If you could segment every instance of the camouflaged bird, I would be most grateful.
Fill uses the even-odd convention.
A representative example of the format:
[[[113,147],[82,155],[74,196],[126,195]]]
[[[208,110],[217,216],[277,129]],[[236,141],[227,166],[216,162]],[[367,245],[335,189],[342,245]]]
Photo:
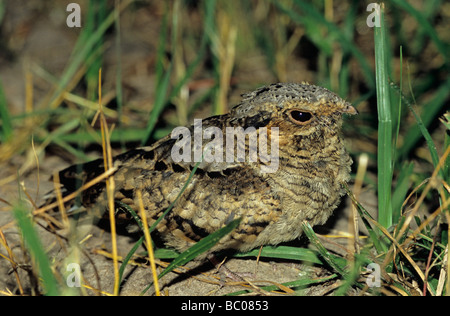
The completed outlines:
[[[305,219],[312,225],[323,224],[330,216],[344,193],[342,184],[348,181],[352,161],[345,149],[340,133],[343,114],[357,114],[356,110],[348,103],[325,88],[304,83],[278,83],[263,87],[244,95],[240,103],[227,114],[202,119],[202,128],[217,127],[223,132],[224,144],[227,127],[252,127],[261,139],[261,131],[267,132],[277,128],[277,139],[269,138],[278,142],[278,165],[274,172],[263,172],[262,167],[269,162],[265,159],[226,159],[210,162],[202,161],[185,190],[170,212],[160,221],[155,230],[167,246],[183,251],[208,235],[223,227],[234,219],[241,218],[240,225],[211,249],[210,253],[225,249],[244,251],[263,245],[273,245],[298,238],[302,234],[301,224]],[[173,146],[181,139],[168,136],[150,146],[136,149],[114,157],[115,205],[126,204],[138,211],[137,191],[141,191],[143,203],[149,224],[154,223],[177,197],[188,179],[197,162],[175,161],[173,157]],[[76,183],[85,183],[104,173],[103,158],[86,164],[72,166],[59,173],[64,196],[78,189]],[[101,182],[82,192],[81,201],[86,209],[100,208],[105,210],[105,183]],[[243,146],[248,150],[250,135],[246,136]],[[209,142],[203,139],[201,144],[204,148]],[[193,144],[195,131],[191,135]],[[191,125],[189,132],[195,130]]]

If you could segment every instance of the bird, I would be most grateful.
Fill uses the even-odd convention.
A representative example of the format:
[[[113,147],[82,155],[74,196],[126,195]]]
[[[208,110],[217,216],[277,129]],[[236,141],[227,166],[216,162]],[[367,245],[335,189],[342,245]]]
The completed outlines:
[[[241,101],[226,114],[213,116],[197,121],[191,126],[180,128],[149,146],[136,148],[113,157],[115,190],[114,194],[115,206],[126,205],[137,212],[139,203],[142,202],[149,225],[159,221],[153,233],[163,242],[164,246],[183,252],[207,236],[221,229],[235,219],[240,219],[239,225],[210,249],[209,254],[225,250],[244,252],[265,245],[275,245],[299,238],[302,234],[302,223],[307,220],[311,226],[324,224],[336,208],[345,192],[343,185],[350,180],[352,160],[345,148],[341,129],[344,115],[354,115],[358,112],[351,104],[326,88],[303,82],[299,83],[276,83],[264,86],[243,95]],[[105,173],[104,159],[71,166],[59,172],[59,179],[63,196],[75,192],[80,186]],[[80,207],[106,212],[107,204],[105,179],[81,192],[79,199]],[[168,214],[163,213],[174,203]],[[126,221],[134,220],[126,216]]]

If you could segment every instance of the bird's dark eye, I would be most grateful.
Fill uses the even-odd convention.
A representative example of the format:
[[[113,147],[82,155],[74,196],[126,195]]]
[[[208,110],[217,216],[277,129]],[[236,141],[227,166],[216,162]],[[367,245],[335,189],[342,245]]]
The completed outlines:
[[[289,117],[291,120],[293,122],[300,125],[304,125],[308,123],[312,120],[313,116],[310,112],[306,111],[295,110],[291,110],[289,113]]]

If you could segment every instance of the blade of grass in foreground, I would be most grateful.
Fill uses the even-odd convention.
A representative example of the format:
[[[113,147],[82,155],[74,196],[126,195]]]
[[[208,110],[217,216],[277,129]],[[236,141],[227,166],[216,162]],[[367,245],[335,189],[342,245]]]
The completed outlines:
[[[43,286],[45,291],[45,295],[51,296],[55,296],[59,295],[58,284],[51,268],[50,262],[45,252],[42,244],[37,233],[34,228],[31,214],[23,204],[19,204],[13,207],[13,212],[17,222],[17,224],[21,231],[27,248],[30,252],[32,257],[38,266],[40,276],[42,279]]]
[[[413,114],[417,123],[418,126],[422,134],[426,141],[432,160],[433,164],[435,168],[438,166],[439,160],[439,156],[437,151],[436,146],[422,119],[416,112],[411,104],[407,104]],[[444,176],[443,173],[442,168],[439,172],[442,178]],[[412,88],[410,87],[410,88],[412,92]]]
[[[426,102],[426,110],[420,113],[420,123],[417,124],[423,124],[424,128],[429,128],[434,120],[438,115],[445,107],[450,94],[450,77],[439,86],[433,95],[431,99]],[[403,138],[404,140],[402,146],[399,148],[398,157],[405,157],[417,146],[417,142],[420,140],[423,135],[420,125],[418,127],[414,127],[409,129],[406,134]],[[411,101],[405,98],[404,98],[403,102],[411,109],[411,104],[415,104],[414,97]],[[411,79],[408,79],[408,82],[411,82]],[[415,96],[412,93],[411,91],[411,96]],[[412,88],[410,85],[410,91]]]
[[[220,239],[233,231],[241,222],[241,218],[239,218],[234,220],[224,227],[209,235],[205,237],[188,249],[182,253],[176,258],[158,275],[158,279],[162,278],[165,275],[170,272],[177,267],[184,265],[195,258],[199,255],[205,252],[211,248],[218,243]],[[151,283],[141,292],[141,296],[146,293],[153,283]]]
[[[202,239],[194,245],[187,250],[182,253],[175,259],[171,263],[163,272],[162,271],[158,277],[159,279],[177,267],[185,264],[204,252],[208,250],[212,247],[222,238],[226,235],[233,231],[241,222],[241,218],[237,218],[239,219],[234,220],[224,227]]]
[[[343,276],[347,275],[348,272],[344,268],[346,264],[345,260],[336,256],[332,255],[322,244],[316,235],[311,226],[306,220],[302,224],[302,228],[305,234],[311,242],[317,249],[326,262],[338,273]]]
[[[2,140],[5,141],[9,140],[12,136],[13,131],[10,114],[8,109],[7,104],[6,98],[3,87],[1,81],[0,84],[0,118],[2,123],[1,125],[3,133],[3,137]]]
[[[377,103],[378,119],[379,123],[378,128],[378,151],[377,155],[378,173],[378,207],[379,211],[378,218],[379,223],[384,227],[389,228],[392,224],[392,206],[391,199],[392,177],[392,157],[393,143],[392,132],[393,131],[391,114],[390,89],[388,79],[388,48],[386,44],[386,27],[384,21],[384,4],[380,4],[380,27],[375,27],[374,33],[375,49],[375,61],[376,83]]]
[[[283,259],[287,259],[291,260],[304,261],[317,264],[322,264],[322,262],[317,256],[315,252],[309,249],[303,248],[284,246],[279,246],[275,247],[269,246],[262,247],[261,254],[259,249],[255,249],[249,252],[243,253],[238,253],[233,255],[233,257],[258,257],[258,255],[261,257]]]
[[[362,221],[369,233],[370,239],[372,242],[378,253],[382,253],[387,252],[388,248],[383,241],[382,236],[380,232],[373,228],[369,221],[371,219],[373,219],[369,213],[364,208],[356,199],[352,192],[350,190],[347,185],[343,185],[348,195],[351,199],[355,206]]]
[[[155,229],[158,224],[172,209],[187,187],[192,179],[198,167],[203,159],[203,155],[201,161],[196,164],[190,174],[186,182],[180,192],[175,199],[164,212],[152,225],[149,229],[149,234]],[[133,255],[137,250],[144,240],[144,236],[142,236],[136,243],[124,259],[119,269],[119,282],[121,282],[124,271],[126,266]],[[130,213],[134,216],[136,216],[135,212]]]

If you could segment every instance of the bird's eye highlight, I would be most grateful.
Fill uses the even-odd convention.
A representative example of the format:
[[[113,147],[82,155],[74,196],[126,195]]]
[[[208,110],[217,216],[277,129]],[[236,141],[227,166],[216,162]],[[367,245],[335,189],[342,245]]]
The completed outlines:
[[[307,124],[308,123],[312,120],[313,116],[311,112],[306,111],[294,110],[290,110],[288,114],[291,121],[296,124],[303,125]]]

